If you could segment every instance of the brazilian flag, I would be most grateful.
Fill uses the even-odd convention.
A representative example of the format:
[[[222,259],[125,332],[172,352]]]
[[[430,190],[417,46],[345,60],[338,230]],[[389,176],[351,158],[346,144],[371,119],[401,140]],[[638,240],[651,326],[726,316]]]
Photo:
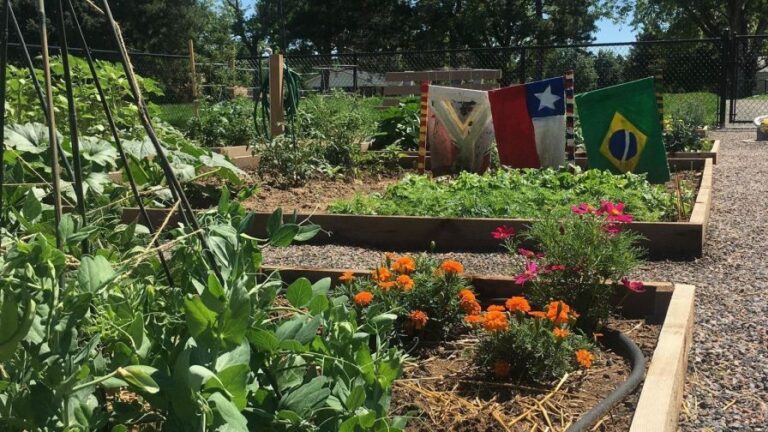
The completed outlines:
[[[662,130],[655,95],[654,78],[646,78],[577,95],[575,99],[587,153],[589,168],[607,169],[617,173],[646,173],[649,181],[653,183],[664,183],[670,179],[669,167],[662,136]]]

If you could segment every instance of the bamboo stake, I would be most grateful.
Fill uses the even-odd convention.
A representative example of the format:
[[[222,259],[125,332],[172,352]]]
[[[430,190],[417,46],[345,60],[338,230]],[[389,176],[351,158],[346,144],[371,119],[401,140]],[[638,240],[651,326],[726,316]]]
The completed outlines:
[[[188,41],[188,47],[190,62],[190,75],[191,95],[193,103],[193,108],[195,117],[199,117],[199,109],[198,90],[197,83],[196,60],[194,48],[194,43],[191,37]]]
[[[44,75],[45,83],[46,105],[48,113],[49,146],[51,157],[52,185],[53,192],[55,231],[56,244],[58,249],[62,249],[63,243],[60,228],[60,224],[62,216],[62,208],[60,188],[60,171],[59,162],[58,141],[53,104],[52,82],[48,49],[48,44],[45,8],[44,0],[38,0],[38,6]]]
[[[273,54],[269,60],[269,88],[270,110],[270,126],[272,138],[282,134],[284,130],[283,89],[283,74],[284,60],[282,54]]]

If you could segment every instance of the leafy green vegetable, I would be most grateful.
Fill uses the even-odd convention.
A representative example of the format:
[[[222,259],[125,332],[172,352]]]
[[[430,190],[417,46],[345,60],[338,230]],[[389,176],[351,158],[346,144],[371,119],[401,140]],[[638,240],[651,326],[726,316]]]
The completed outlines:
[[[329,211],[333,213],[375,215],[400,215],[446,217],[474,217],[537,218],[550,213],[563,215],[568,213],[572,205],[582,202],[599,205],[601,199],[625,203],[628,212],[640,221],[668,221],[677,219],[678,212],[675,195],[671,193],[662,185],[652,185],[646,181],[643,175],[628,174],[615,176],[609,172],[590,170],[574,173],[564,170],[509,170],[503,169],[483,175],[461,173],[455,178],[439,178],[433,180],[425,176],[410,175],[388,188],[383,194],[359,195],[351,199],[338,201],[329,205]]]

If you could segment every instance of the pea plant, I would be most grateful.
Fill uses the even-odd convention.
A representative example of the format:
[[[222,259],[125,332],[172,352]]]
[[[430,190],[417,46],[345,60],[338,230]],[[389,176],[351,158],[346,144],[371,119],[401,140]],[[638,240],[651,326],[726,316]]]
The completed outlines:
[[[321,228],[301,223],[276,211],[270,219],[267,238],[254,238],[246,233],[252,217],[224,191],[217,207],[200,217],[210,256],[207,260],[190,227],[174,228],[162,250],[168,258],[174,285],[164,278],[154,249],[147,247],[149,234],[138,225],[103,219],[82,227],[73,216],[65,215],[60,228],[65,244],[58,250],[49,234],[29,231],[27,225],[4,231],[0,269],[0,430],[168,430],[371,431],[402,431],[404,420],[387,416],[392,383],[400,375],[406,354],[389,343],[395,316],[385,313],[362,321],[346,297],[329,296],[330,279],[314,283],[302,278],[285,287],[277,275],[261,273],[262,249],[265,245],[279,247],[310,239]],[[77,245],[85,238],[97,246],[85,255]],[[38,221],[50,225],[50,217]]]

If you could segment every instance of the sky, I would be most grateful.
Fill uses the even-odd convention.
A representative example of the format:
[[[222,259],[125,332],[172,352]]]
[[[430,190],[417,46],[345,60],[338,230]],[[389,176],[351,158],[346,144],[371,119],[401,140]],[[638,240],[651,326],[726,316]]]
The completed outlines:
[[[630,24],[626,22],[616,24],[607,19],[601,19],[596,24],[598,30],[595,36],[595,42],[598,43],[623,42],[630,42],[635,40],[636,33],[632,28]]]

